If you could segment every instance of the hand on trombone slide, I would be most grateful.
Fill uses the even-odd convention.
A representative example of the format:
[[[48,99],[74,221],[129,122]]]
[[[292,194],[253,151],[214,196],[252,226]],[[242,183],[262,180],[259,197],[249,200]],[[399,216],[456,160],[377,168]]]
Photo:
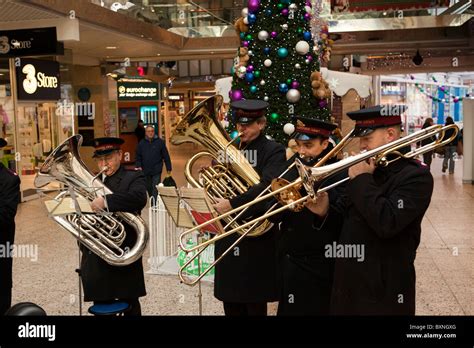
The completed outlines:
[[[305,203],[305,207],[307,208],[313,213],[322,217],[326,215],[329,209],[329,197],[327,192],[319,192],[321,193],[317,193],[315,198],[313,199],[309,198]]]

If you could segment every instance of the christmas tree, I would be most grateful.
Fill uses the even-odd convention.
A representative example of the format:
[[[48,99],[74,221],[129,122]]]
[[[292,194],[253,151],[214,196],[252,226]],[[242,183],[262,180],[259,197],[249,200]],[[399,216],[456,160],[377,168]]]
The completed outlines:
[[[292,126],[286,124],[291,123],[293,116],[316,118],[325,121],[330,121],[330,111],[328,107],[329,87],[320,75],[320,60],[326,52],[322,52],[321,45],[327,37],[320,38],[320,28],[311,27],[312,18],[319,15],[309,0],[248,0],[248,7],[242,10],[242,17],[235,24],[241,43],[234,63],[232,89],[229,94],[232,101],[243,99],[258,99],[267,101],[270,105],[267,111],[267,125],[266,134],[286,146]],[[232,122],[228,132],[234,131]]]

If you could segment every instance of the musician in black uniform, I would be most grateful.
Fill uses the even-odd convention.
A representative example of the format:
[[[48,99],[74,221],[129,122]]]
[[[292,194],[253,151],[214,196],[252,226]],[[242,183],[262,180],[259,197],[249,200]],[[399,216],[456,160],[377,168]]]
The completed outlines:
[[[414,263],[417,248],[420,242],[421,222],[430,202],[433,188],[433,179],[428,167],[421,162],[409,159],[398,159],[385,167],[375,166],[374,159],[353,165],[349,170],[349,181],[346,188],[347,197],[343,205],[343,224],[338,248],[344,251],[344,257],[336,257],[331,307],[331,313],[339,315],[415,315],[415,288],[416,284]],[[370,150],[399,139],[401,135],[401,113],[405,108],[387,105],[370,108],[348,113],[349,117],[356,121],[355,136],[360,137],[360,150]],[[318,200],[320,211],[327,211],[328,207],[327,200]],[[394,159],[395,155],[389,155],[388,160]]]
[[[281,289],[278,310],[278,315],[329,315],[331,292],[334,268],[334,259],[325,257],[326,247],[338,239],[341,226],[340,219],[329,216],[319,219],[307,207],[312,205],[311,201],[307,201],[304,208],[298,212],[287,210],[273,218],[272,221],[280,222],[280,236],[278,240],[278,248],[281,283]],[[330,135],[337,125],[311,118],[297,117],[295,121],[295,132],[292,136],[297,142],[297,153],[288,160],[287,166],[290,166],[298,157],[306,166],[313,166],[329,153],[334,148],[329,139]],[[330,201],[334,202],[343,194],[344,183],[328,191]],[[298,170],[294,167],[282,177],[292,182],[299,177]],[[338,158],[334,156],[325,161],[325,165],[336,162]],[[302,187],[301,192],[302,197],[307,194]],[[321,186],[327,186],[333,182],[326,182]]]
[[[12,285],[12,260],[10,251],[12,250],[15,234],[15,217],[17,210],[18,203],[20,202],[20,180],[17,174],[9,170],[0,162],[0,224],[1,228],[0,237],[0,242],[1,248],[6,254],[0,255],[0,315],[2,315],[11,307]],[[0,137],[0,149],[6,146],[7,142]]]
[[[224,310],[226,315],[267,315],[267,302],[277,301],[278,297],[276,270],[276,255],[275,226],[261,236],[255,237],[246,237],[223,258],[216,266],[214,292],[216,298],[224,302]],[[266,138],[264,130],[266,124],[265,109],[269,106],[266,102],[258,100],[244,100],[231,103],[234,114],[234,118],[240,135],[240,147],[246,157],[260,176],[260,183],[253,186],[243,194],[229,200],[219,198],[214,206],[219,213],[223,213],[253,200],[270,184],[272,179],[281,174],[285,168],[285,148],[280,144]],[[215,258],[219,257],[240,235],[236,233],[217,242],[215,246]],[[264,212],[265,204],[257,204],[241,216],[245,218],[261,216]]]
[[[146,295],[142,262],[142,257],[128,266],[112,266],[94,253],[82,246],[83,255],[81,265],[81,273],[84,292],[84,300],[96,303],[105,303],[120,300],[126,301],[131,307],[125,315],[141,315],[141,310],[139,298]],[[97,163],[99,169],[107,167],[102,179],[104,183],[113,193],[94,199],[91,205],[94,211],[98,212],[107,208],[111,212],[126,212],[139,214],[146,205],[147,195],[145,179],[141,171],[127,170],[121,165],[122,153],[120,146],[124,141],[118,138],[107,137],[94,139],[95,151],[93,156]],[[126,238],[121,247],[132,246],[135,241],[135,234],[130,226],[126,226]]]

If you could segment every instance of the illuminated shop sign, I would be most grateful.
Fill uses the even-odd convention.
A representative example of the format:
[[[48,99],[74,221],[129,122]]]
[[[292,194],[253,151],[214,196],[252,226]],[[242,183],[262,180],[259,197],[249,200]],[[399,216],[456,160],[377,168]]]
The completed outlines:
[[[159,90],[158,87],[158,83],[148,82],[143,83],[119,82],[117,85],[118,100],[158,100],[158,94]]]
[[[15,30],[4,31],[0,31],[0,58],[8,58],[28,56],[57,55],[64,55],[64,47],[63,43],[57,42],[56,29],[57,28],[51,27],[49,28],[39,28]]]
[[[59,100],[61,95],[60,84],[60,71],[58,62],[23,58],[19,60],[19,66],[16,67],[16,75],[18,98],[20,100]]]

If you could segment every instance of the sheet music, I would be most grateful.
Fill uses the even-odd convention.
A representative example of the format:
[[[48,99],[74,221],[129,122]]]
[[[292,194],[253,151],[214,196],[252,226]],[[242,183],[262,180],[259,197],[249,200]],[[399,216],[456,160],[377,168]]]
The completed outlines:
[[[48,200],[44,202],[49,214],[55,216],[73,214],[77,213],[73,199],[70,197],[66,197],[60,201],[54,200]],[[82,197],[77,197],[77,201],[79,205],[80,209],[82,213],[94,213],[92,209],[89,201]]]
[[[218,216],[217,211],[213,207],[213,206],[203,188],[188,188],[184,187],[180,189],[180,196],[186,203],[189,206],[190,212],[196,224],[201,224],[212,219],[213,218]],[[223,233],[223,229],[221,223],[217,221],[202,228],[203,231],[220,234]]]
[[[176,188],[174,187],[158,187],[158,192],[164,204],[166,209],[172,218],[176,226],[180,227],[191,228],[195,226],[188,211],[184,207],[180,206],[180,197]]]

